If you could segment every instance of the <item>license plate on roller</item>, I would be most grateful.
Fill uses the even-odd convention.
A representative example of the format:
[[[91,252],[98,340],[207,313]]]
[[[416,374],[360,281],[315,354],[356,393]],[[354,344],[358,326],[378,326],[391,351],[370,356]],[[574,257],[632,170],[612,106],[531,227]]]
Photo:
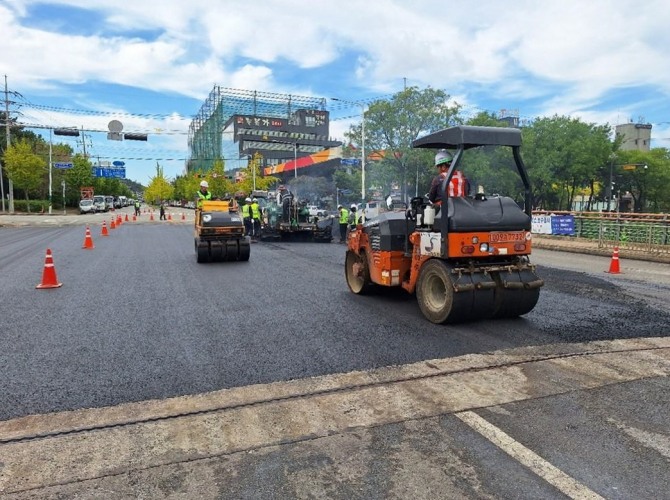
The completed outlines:
[[[516,242],[525,240],[525,236],[524,232],[494,232],[490,234],[490,242],[495,243]]]

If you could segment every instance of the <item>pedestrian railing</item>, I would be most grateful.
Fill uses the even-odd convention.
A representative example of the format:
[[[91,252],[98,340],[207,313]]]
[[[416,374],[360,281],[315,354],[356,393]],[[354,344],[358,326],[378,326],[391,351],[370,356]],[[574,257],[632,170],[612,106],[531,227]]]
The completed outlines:
[[[670,255],[670,219],[667,214],[634,214],[612,213],[578,212],[551,212],[557,215],[574,215],[574,236],[597,241],[599,248],[610,249],[616,246],[626,250],[656,254]]]

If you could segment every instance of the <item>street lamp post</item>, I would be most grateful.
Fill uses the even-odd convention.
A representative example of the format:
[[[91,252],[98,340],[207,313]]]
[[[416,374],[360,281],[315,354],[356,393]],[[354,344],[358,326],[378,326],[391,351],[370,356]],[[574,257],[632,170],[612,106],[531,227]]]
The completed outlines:
[[[248,155],[249,165],[251,167],[252,171],[252,181],[253,189],[255,192],[256,188],[256,164],[252,156],[253,155]]]
[[[295,142],[293,143],[294,155],[294,171],[295,177],[297,180],[297,149],[298,145],[297,142]]]
[[[614,186],[613,181],[613,171],[614,161],[617,157],[615,155],[611,155],[610,158],[610,164],[609,187],[609,192],[607,209],[608,213],[611,209],[611,203],[613,195]]]
[[[52,129],[49,129],[49,137],[50,135],[49,142],[49,203],[48,212],[50,216],[52,213]]]
[[[332,98],[332,100],[360,106],[361,110],[361,178],[361,199],[364,204],[366,200],[365,189],[365,120],[366,104],[358,101],[350,101],[342,99],[336,98]]]

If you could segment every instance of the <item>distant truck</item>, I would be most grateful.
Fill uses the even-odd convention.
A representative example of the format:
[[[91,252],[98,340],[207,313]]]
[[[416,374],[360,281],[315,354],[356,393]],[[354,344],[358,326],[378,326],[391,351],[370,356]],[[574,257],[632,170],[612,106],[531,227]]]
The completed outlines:
[[[114,196],[106,196],[104,197],[106,206],[106,210],[112,210],[115,208],[114,203]]]
[[[94,195],[93,197],[93,201],[96,213],[97,212],[105,212],[107,211],[107,207],[104,195]]]
[[[127,206],[128,204],[127,197],[125,196],[117,196],[119,197],[115,197],[114,204],[115,208],[122,208]]]

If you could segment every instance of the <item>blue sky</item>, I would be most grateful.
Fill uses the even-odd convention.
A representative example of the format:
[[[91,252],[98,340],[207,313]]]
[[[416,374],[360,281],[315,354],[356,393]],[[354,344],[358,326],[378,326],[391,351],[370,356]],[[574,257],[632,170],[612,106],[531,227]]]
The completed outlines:
[[[187,151],[188,126],[215,84],[229,88],[364,101],[391,95],[406,86],[443,88],[467,112],[517,110],[522,120],[557,114],[613,125],[631,121],[652,123],[652,147],[670,147],[670,11],[665,0],[530,1],[380,0],[369,2],[350,0],[268,0],[264,1],[166,0],[70,0],[60,1],[0,0],[0,75],[6,75],[10,91],[19,93],[12,108],[19,120],[29,126],[86,128],[86,148],[94,160],[126,162],[127,177],[147,185],[158,162],[169,178],[183,173]],[[331,109],[331,136],[340,140],[350,124],[359,121],[360,107],[327,101]],[[148,142],[106,140],[107,123],[114,119],[123,122],[125,131],[149,132]],[[81,152],[83,141],[57,137]]]

